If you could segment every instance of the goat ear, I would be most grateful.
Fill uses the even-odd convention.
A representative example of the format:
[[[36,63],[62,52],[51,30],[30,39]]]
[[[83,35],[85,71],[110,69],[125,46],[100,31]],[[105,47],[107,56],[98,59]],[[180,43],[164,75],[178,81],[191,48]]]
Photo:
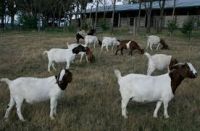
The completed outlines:
[[[58,76],[56,74],[55,77],[57,81]]]

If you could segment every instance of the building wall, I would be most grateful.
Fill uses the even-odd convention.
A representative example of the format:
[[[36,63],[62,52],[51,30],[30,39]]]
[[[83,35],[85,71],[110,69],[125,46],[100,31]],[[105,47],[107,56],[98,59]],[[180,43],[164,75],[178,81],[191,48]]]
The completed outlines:
[[[194,18],[195,19],[195,23],[196,22],[200,21],[200,15],[180,15],[176,16],[176,21],[178,28],[182,28],[183,23],[189,19],[190,18]],[[167,23],[172,20],[173,20],[172,16],[165,16],[164,19],[164,27],[167,27]]]

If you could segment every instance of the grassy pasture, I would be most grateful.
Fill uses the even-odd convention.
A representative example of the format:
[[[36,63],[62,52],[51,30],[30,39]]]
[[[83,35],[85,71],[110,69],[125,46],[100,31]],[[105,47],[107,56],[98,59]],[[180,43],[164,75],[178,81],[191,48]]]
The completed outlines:
[[[18,120],[15,107],[11,112],[8,123],[3,118],[9,99],[9,91],[5,83],[0,83],[0,130],[40,130],[44,131],[49,130],[61,130],[74,131],[78,130],[85,131],[119,131],[159,131],[163,130],[168,131],[200,131],[200,78],[193,80],[185,79],[177,90],[175,98],[169,103],[168,114],[169,112],[170,118],[168,119],[164,119],[163,114],[163,105],[159,112],[159,118],[155,119],[152,117],[155,106],[155,103],[141,104],[142,103],[129,102],[127,109],[128,113],[128,120],[121,117],[121,108],[120,95],[116,78],[113,72],[114,68],[120,69],[123,75],[130,73],[146,73],[147,65],[147,58],[137,52],[133,52],[133,56],[129,56],[127,52],[122,56],[121,55],[115,56],[113,51],[100,53],[100,49],[99,47],[93,50],[96,60],[95,64],[90,64],[86,63],[84,58],[81,64],[78,60],[71,65],[71,71],[73,74],[73,81],[66,89],[62,99],[58,100],[58,113],[55,120],[51,121],[49,117],[49,102],[36,103],[32,105],[23,103],[22,113],[27,121],[23,123]],[[58,33],[16,32],[0,33],[0,78],[5,77],[12,79],[22,76],[45,77],[59,73],[55,70],[51,73],[47,73],[47,57],[42,54],[44,50],[56,47],[61,48],[65,48],[66,41],[72,42],[75,41],[75,37],[71,34]],[[171,54],[180,61],[185,62],[190,61],[196,68],[198,72],[200,69],[200,38],[196,37],[189,42],[186,38],[180,37],[169,38],[168,36],[163,35],[171,50],[153,51],[155,52],[147,51],[152,54],[159,53]],[[132,39],[138,42],[143,48],[146,47],[146,37],[143,35],[134,37],[129,34],[117,34],[118,38],[123,39]],[[55,64],[58,70],[64,66],[64,64]],[[165,72],[157,71],[154,75],[162,74]],[[104,34],[99,34],[101,38]]]

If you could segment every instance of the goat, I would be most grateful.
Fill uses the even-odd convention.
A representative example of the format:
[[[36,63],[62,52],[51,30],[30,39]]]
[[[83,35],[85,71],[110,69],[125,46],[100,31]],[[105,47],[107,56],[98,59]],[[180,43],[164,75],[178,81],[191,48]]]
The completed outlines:
[[[82,30],[76,33],[76,38],[78,44],[80,39],[85,39],[83,38],[87,35],[94,35],[96,31],[95,29],[90,29],[88,33],[85,32],[85,30]]]
[[[79,42],[80,39],[85,39],[83,38],[87,35],[85,31],[86,30],[81,30],[76,33],[76,39],[78,44]]]
[[[129,49],[129,55],[132,55],[133,50],[138,49],[136,50],[140,51],[141,55],[142,54],[144,53],[144,49],[140,49],[142,48],[134,41],[128,40],[122,40],[121,42],[120,40],[120,45],[117,46],[117,49],[115,55],[117,55],[118,51],[121,50],[121,55],[123,55],[123,49]]]
[[[95,61],[95,57],[92,52],[90,48],[88,47],[86,47],[86,52],[87,58],[86,56],[87,61],[91,62],[89,63],[94,63]]]
[[[90,35],[86,35],[85,38],[85,45],[88,46],[91,44],[93,44],[94,47],[94,49],[97,44],[101,45],[101,41],[95,36]]]
[[[161,49],[169,49],[168,45],[165,43],[164,39],[163,39],[159,37],[154,35],[150,35],[150,37],[149,35],[147,41],[147,45],[146,49],[148,49],[148,46],[152,51],[153,49],[153,45],[157,45],[157,48],[156,48],[158,51],[160,44],[162,45]]]
[[[66,49],[53,48],[48,51],[44,51],[43,55],[44,54],[47,54],[48,58],[48,70],[50,73],[50,67],[52,66],[54,70],[56,70],[54,65],[54,61],[56,63],[66,62],[67,63],[66,65],[66,69],[69,69],[70,65],[70,63],[74,60],[76,55],[80,53],[78,52],[86,52],[86,48],[84,46],[80,45],[77,46],[77,47],[70,49],[72,48]]]
[[[195,78],[197,77],[197,73],[195,69],[191,63],[180,63],[175,65],[170,68],[171,70],[170,72],[159,76],[149,76],[141,74],[129,74],[125,76],[121,77],[121,72],[118,70],[114,70],[114,72],[118,80],[118,83],[120,87],[119,90],[122,98],[121,102],[122,116],[127,119],[127,113],[126,108],[128,103],[130,99],[137,102],[157,102],[156,107],[153,114],[153,117],[157,118],[157,114],[160,107],[163,102],[164,106],[164,116],[165,118],[169,118],[168,111],[167,112],[168,104],[174,96],[177,88],[179,86],[183,79],[188,78]]]
[[[90,48],[89,47],[85,47],[85,45],[82,45],[86,48],[86,52],[79,52],[79,55],[81,55],[80,62],[82,62],[83,56],[86,55],[86,61],[89,62],[93,63],[95,60],[95,58]],[[80,45],[76,43],[69,44],[67,43],[68,48],[71,48],[72,49]]]
[[[164,70],[164,69],[168,68],[168,72],[169,71],[169,67],[173,66],[173,65],[178,63],[177,59],[172,57],[171,55],[160,54],[156,54],[151,56],[149,53],[145,52],[144,54],[147,56],[148,60],[148,64],[147,75],[151,75],[156,69],[160,70]]]
[[[25,77],[20,77],[14,80],[9,80],[8,78],[4,78],[0,79],[2,82],[6,82],[9,88],[10,92],[10,101],[4,117],[6,119],[8,119],[11,110],[16,103],[17,112],[18,118],[22,121],[26,121],[25,120],[21,112],[21,107],[23,103],[24,99],[27,103],[33,104],[32,103],[38,102],[45,101],[50,99],[50,118],[53,120],[56,113],[57,102],[61,95],[63,93],[67,86],[72,80],[72,74],[69,70],[63,69],[62,69],[59,74],[58,76],[52,76],[45,78]]]
[[[112,46],[112,51],[114,47],[115,46],[120,45],[120,41],[118,40],[114,37],[103,37],[101,48],[101,52],[105,46],[108,52],[109,51],[108,48],[108,46]]]

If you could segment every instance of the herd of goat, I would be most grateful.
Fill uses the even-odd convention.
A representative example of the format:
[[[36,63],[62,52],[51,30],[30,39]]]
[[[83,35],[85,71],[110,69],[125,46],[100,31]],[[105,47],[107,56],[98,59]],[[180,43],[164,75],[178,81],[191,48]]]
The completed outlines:
[[[120,71],[116,69],[114,71],[118,81],[121,98],[121,104],[122,116],[127,119],[127,113],[126,108],[130,99],[137,102],[157,102],[156,107],[153,114],[153,117],[157,117],[158,111],[162,104],[164,105],[164,117],[167,118],[169,117],[167,109],[168,108],[168,104],[174,96],[176,89],[185,78],[197,78],[197,72],[191,63],[181,63],[177,61],[174,57],[170,55],[160,54],[151,55],[139,46],[137,42],[130,40],[119,40],[115,37],[103,37],[102,41],[98,39],[98,37],[94,35],[96,30],[92,29],[87,33],[83,30],[76,33],[76,38],[77,42],[69,44],[67,43],[68,47],[67,49],[53,48],[48,51],[44,51],[44,54],[47,54],[48,60],[48,71],[50,72],[51,67],[56,71],[54,63],[66,63],[66,68],[61,70],[58,75],[52,76],[46,78],[24,77],[20,77],[14,80],[10,80],[7,78],[1,78],[0,80],[7,83],[10,91],[10,101],[7,108],[4,118],[7,120],[11,110],[15,105],[16,107],[18,116],[21,121],[25,121],[25,120],[21,112],[21,107],[24,100],[28,103],[40,102],[41,101],[50,100],[50,118],[53,119],[56,114],[57,101],[60,97],[62,93],[66,88],[68,84],[72,81],[72,73],[68,70],[70,69],[70,65],[75,59],[77,55],[80,55],[80,63],[85,55],[87,62],[94,62],[95,58],[90,47],[92,46],[95,48],[98,43],[101,47],[101,52],[105,46],[107,51],[109,51],[108,47],[117,48],[115,54],[116,56],[119,50],[123,56],[123,50],[129,50],[129,55],[132,55],[133,50],[137,50],[148,58],[148,64],[147,75],[139,74],[134,74],[134,73],[122,76]],[[147,45],[146,49],[149,48],[153,51],[153,47],[157,46],[156,49],[169,49],[168,45],[165,42],[163,38],[153,35],[147,37]],[[150,76],[156,69],[161,70],[168,69],[168,72],[165,74],[157,76]],[[80,39],[84,39],[84,44],[80,44]]]

